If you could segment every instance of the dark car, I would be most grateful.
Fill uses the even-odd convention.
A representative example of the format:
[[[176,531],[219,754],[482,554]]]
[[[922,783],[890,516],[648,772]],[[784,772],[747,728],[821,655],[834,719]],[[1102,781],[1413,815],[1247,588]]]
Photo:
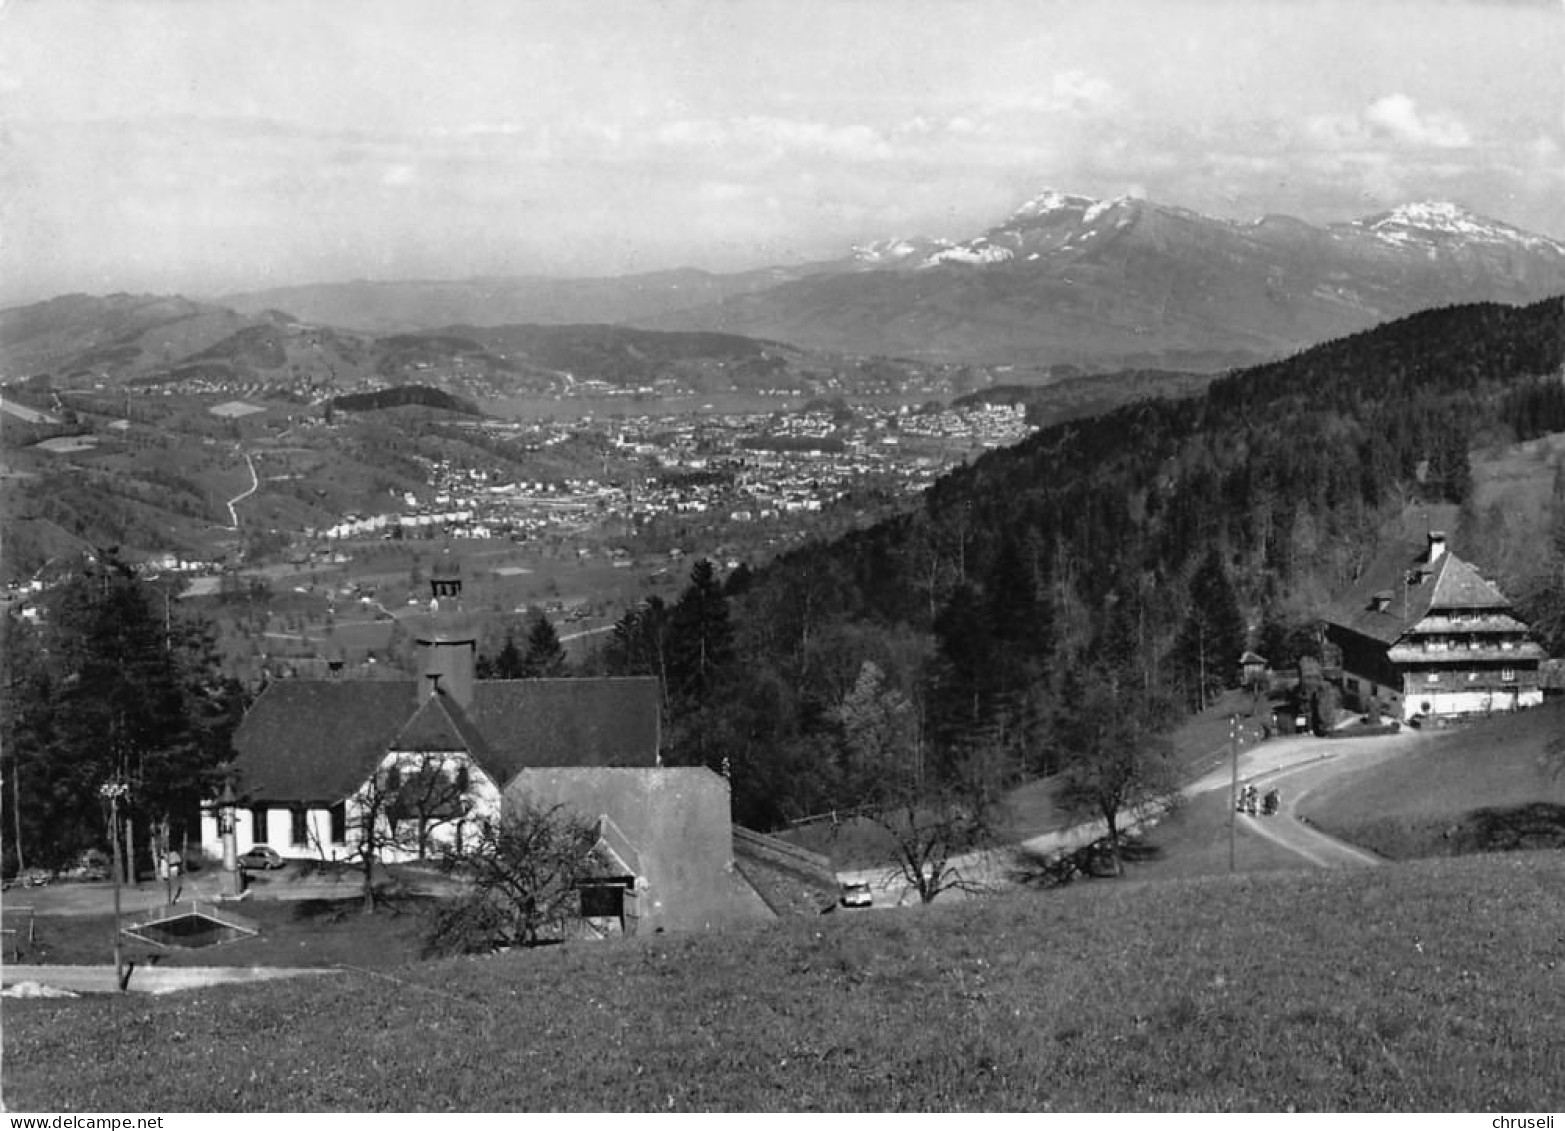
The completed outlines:
[[[250,849],[238,857],[239,868],[246,870],[263,870],[280,869],[285,867],[286,861],[273,849],[263,844]]]

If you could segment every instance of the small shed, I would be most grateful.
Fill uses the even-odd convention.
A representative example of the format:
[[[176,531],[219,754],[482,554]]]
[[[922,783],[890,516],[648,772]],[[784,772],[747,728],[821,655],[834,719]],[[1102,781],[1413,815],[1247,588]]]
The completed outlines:
[[[1263,657],[1253,651],[1246,650],[1239,659],[1241,686],[1252,687],[1262,684],[1269,678],[1269,662]]]

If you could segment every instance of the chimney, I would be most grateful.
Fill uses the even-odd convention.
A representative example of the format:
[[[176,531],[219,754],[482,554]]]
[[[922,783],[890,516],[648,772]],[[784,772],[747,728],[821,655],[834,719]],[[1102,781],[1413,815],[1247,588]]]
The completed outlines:
[[[466,708],[472,704],[476,659],[476,638],[467,634],[430,633],[420,637],[418,641],[422,656],[421,663],[423,684],[419,689],[421,700],[438,694],[448,696]]]
[[[1428,536],[1428,551],[1427,562],[1433,565],[1446,551],[1446,534],[1442,531],[1429,531]]]

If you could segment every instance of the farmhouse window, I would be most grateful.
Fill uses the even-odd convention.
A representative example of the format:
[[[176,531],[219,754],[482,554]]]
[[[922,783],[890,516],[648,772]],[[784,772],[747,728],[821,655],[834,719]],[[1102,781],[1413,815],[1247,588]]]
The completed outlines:
[[[304,846],[308,844],[308,811],[300,806],[290,810],[291,820],[291,843],[295,846]]]
[[[267,844],[269,839],[268,834],[267,811],[264,806],[257,806],[252,809],[252,842],[256,844]]]
[[[1430,672],[1425,675],[1426,683],[1433,684],[1440,682],[1440,675],[1436,672]]]
[[[346,840],[346,828],[347,822],[345,802],[339,802],[330,808],[330,835],[333,844],[344,844]]]
[[[1501,682],[1514,682],[1516,679],[1516,673],[1514,669],[1503,669],[1500,674]]]

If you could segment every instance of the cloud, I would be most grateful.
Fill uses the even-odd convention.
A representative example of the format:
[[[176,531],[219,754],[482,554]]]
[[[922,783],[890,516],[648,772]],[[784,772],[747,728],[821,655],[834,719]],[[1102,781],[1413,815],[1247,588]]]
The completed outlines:
[[[1106,108],[1116,100],[1117,94],[1113,84],[1103,78],[1078,69],[1056,73],[1051,84],[1051,108],[1059,110],[1094,111]]]
[[[1471,134],[1461,122],[1449,115],[1438,113],[1421,113],[1414,100],[1405,94],[1393,93],[1374,101],[1363,113],[1363,121],[1377,134],[1408,145],[1446,149],[1469,147],[1472,143]]]

